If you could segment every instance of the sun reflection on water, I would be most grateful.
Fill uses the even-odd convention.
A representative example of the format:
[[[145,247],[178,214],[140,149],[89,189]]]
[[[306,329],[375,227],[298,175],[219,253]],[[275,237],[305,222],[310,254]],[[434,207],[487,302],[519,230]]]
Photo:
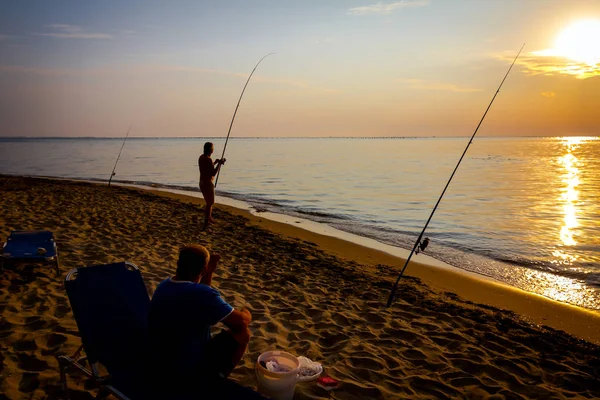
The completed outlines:
[[[565,184],[561,189],[561,193],[558,200],[562,204],[563,214],[563,224],[560,230],[559,235],[562,247],[569,247],[577,245],[577,228],[579,225],[577,217],[578,211],[577,207],[579,194],[577,188],[580,184],[579,169],[580,160],[576,157],[574,153],[585,140],[578,137],[566,137],[561,139],[567,153],[557,159],[563,168],[563,173],[560,180]],[[554,263],[565,265],[571,264],[578,259],[577,255],[570,254],[566,249],[556,249],[552,253],[555,258]]]
[[[561,158],[561,161],[566,171],[563,177],[563,182],[566,182],[566,187],[561,195],[561,198],[564,203],[563,205],[564,215],[564,224],[561,229],[560,236],[564,245],[573,246],[577,244],[574,238],[574,229],[578,227],[576,203],[578,199],[578,194],[577,187],[579,184],[579,176],[578,178],[579,169],[576,167],[578,160],[573,154],[569,153]]]
[[[546,278],[547,284],[543,293],[544,296],[560,301],[573,303],[574,302],[581,301],[580,297],[584,286],[581,282],[569,278],[551,275]]]
[[[580,280],[558,275],[548,272],[524,268],[517,271],[512,271],[520,285],[519,286],[524,289],[531,292],[540,294],[551,299],[578,305],[589,308],[598,308],[598,304],[594,296],[594,289],[590,287]]]
[[[552,263],[558,266],[566,266],[573,267],[580,258],[574,247],[578,245],[579,241],[584,242],[584,238],[580,236],[583,232],[578,229],[580,225],[578,218],[584,218],[579,200],[579,187],[582,183],[580,171],[585,169],[584,161],[577,157],[578,149],[593,138],[565,137],[560,139],[564,154],[557,158],[560,169],[557,177],[559,190],[557,201],[561,211],[562,220],[557,235],[558,240],[555,248],[552,252],[554,259]],[[576,304],[586,304],[586,299],[589,295],[591,290],[581,280],[542,271],[528,270],[522,276],[524,287],[529,287],[530,291],[536,292],[553,299]]]

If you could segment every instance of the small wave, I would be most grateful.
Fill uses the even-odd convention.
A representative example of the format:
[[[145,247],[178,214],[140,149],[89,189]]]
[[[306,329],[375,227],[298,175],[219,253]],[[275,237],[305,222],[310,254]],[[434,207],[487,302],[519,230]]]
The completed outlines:
[[[318,210],[312,210],[295,206],[296,202],[292,200],[280,199],[276,201],[258,194],[254,194],[250,195],[231,192],[218,192],[218,194],[248,203],[254,208],[263,212],[267,211],[313,220],[316,222],[328,222],[353,220],[350,216],[333,213],[329,213]]]
[[[600,289],[600,275],[595,275],[592,277],[586,277],[585,282],[589,285],[593,287],[598,288]]]

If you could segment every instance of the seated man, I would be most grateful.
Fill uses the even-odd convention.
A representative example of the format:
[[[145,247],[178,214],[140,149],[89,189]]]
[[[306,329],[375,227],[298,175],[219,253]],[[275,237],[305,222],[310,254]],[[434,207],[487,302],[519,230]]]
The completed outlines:
[[[150,359],[153,373],[163,381],[183,389],[202,382],[209,383],[219,377],[226,378],[232,371],[241,359],[249,342],[250,334],[248,327],[252,317],[248,310],[236,310],[221,298],[219,292],[211,287],[212,276],[220,259],[218,254],[210,255],[206,248],[200,245],[188,245],[180,250],[175,276],[165,280],[159,284],[151,300],[149,319]],[[221,322],[229,329],[211,337],[210,327]]]

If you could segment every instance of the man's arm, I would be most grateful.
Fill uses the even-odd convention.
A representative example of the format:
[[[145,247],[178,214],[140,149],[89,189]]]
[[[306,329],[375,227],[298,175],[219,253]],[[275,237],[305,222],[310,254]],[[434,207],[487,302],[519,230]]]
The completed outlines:
[[[208,286],[211,286],[213,272],[214,270],[212,271],[206,271],[202,276],[200,283],[204,284]]]
[[[202,276],[200,283],[210,286],[212,281],[212,276],[215,270],[220,259],[220,255],[217,253],[213,253],[210,257],[209,261],[205,270]]]
[[[221,167],[225,162],[227,160],[223,159],[217,159],[214,161],[214,165],[217,167],[213,166],[213,176],[215,176]]]
[[[222,321],[234,334],[237,333],[246,331],[252,319],[251,314],[247,309],[243,309],[240,311],[234,309],[229,315],[222,320]]]
[[[230,314],[221,321],[230,329],[230,333],[233,338],[238,344],[231,359],[232,368],[227,372],[226,377],[240,361],[242,358],[250,340],[251,333],[248,326],[251,320],[251,313],[247,310],[233,310]]]

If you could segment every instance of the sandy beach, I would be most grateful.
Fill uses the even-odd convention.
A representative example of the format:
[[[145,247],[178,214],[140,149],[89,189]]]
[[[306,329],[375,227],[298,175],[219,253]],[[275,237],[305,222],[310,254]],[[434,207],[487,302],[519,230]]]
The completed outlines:
[[[246,307],[253,313],[251,342],[243,363],[234,372],[231,379],[255,388],[254,363],[260,353],[277,348],[321,362],[327,374],[341,382],[339,389],[328,392],[310,382],[297,384],[295,399],[432,399],[436,398],[501,399],[600,398],[600,313],[568,306],[469,275],[415,263],[409,267],[407,276],[401,281],[396,300],[390,309],[383,307],[402,260],[386,253],[262,218],[245,211],[217,204],[213,213],[217,222],[207,231],[202,231],[202,200],[193,197],[81,182],[0,176],[0,234],[3,242],[11,230],[48,229],[55,233],[62,265],[59,277],[51,268],[28,263],[7,267],[0,276],[0,399],[61,399],[56,355],[73,353],[81,343],[62,282],[71,268],[128,260],[140,267],[149,292],[174,271],[178,248],[186,243],[200,243],[223,257],[212,283],[235,308]],[[96,394],[79,374],[68,376],[73,399],[92,399]]]

